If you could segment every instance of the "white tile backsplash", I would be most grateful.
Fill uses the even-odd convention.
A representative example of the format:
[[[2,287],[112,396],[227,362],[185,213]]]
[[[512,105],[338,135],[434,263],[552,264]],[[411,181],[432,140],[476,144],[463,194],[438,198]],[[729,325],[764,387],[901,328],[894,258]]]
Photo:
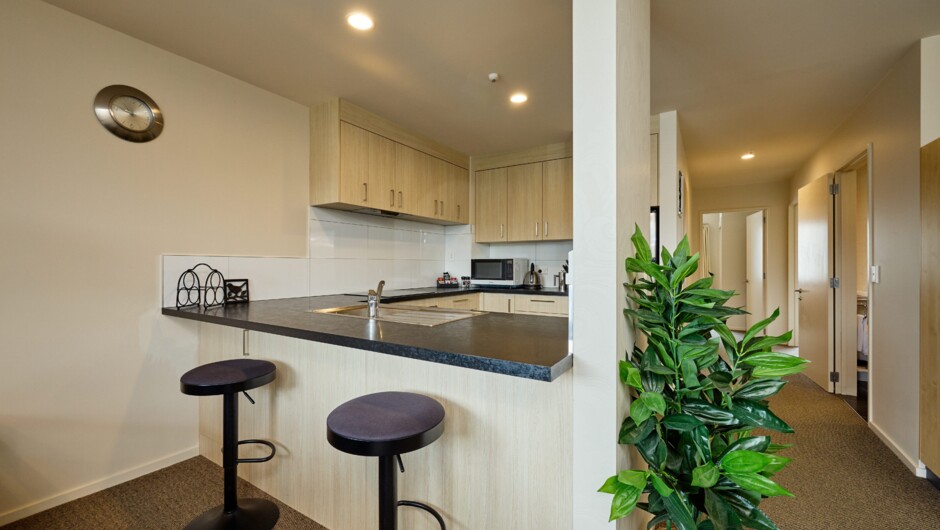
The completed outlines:
[[[233,279],[249,279],[249,294],[251,299],[256,300],[288,298],[308,296],[310,273],[309,275],[310,260],[305,258],[272,258],[250,257],[230,257],[229,262],[229,276]]]
[[[364,225],[359,225],[329,221],[323,221],[311,220],[309,230],[309,257],[323,259],[329,258],[350,259],[366,259],[368,255],[368,227]]]

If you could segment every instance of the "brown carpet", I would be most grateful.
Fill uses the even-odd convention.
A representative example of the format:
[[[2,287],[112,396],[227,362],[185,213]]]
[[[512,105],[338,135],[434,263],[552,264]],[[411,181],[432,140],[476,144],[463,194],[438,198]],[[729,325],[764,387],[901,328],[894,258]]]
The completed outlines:
[[[797,444],[780,454],[794,458],[793,462],[774,479],[795,494],[797,498],[772,498],[764,501],[761,506],[782,530],[856,529],[899,530],[940,530],[940,492],[924,479],[917,478],[880,440],[862,419],[841,399],[824,391],[803,375],[793,377],[783,391],[771,401],[772,409],[795,429],[795,434],[774,435],[775,442]]]
[[[795,435],[774,435],[775,442],[797,444],[783,453],[795,460],[775,478],[797,498],[771,498],[762,503],[763,508],[782,530],[816,530],[830,528],[845,530],[940,530],[940,492],[925,480],[916,478],[875,435],[863,420],[840,399],[823,391],[804,376],[796,376],[772,402],[775,411],[795,428]],[[200,513],[221,503],[222,469],[206,459],[197,457],[3,527],[10,530],[179,529]],[[277,529],[327,530],[322,526],[279,502],[281,514]],[[261,497],[277,501],[246,482],[239,480],[240,497]]]
[[[136,479],[51,509],[2,527],[6,530],[158,530],[179,530],[201,513],[222,503],[222,468],[202,457],[196,457]],[[239,497],[260,497],[276,502],[280,510],[280,519],[275,528],[286,530],[328,530],[322,526],[280,502],[240,478],[238,487]]]

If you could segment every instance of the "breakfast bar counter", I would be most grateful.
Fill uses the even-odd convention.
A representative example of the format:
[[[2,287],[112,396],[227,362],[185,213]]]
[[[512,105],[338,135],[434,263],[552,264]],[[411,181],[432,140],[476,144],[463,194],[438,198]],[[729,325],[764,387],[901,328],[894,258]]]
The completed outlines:
[[[366,296],[348,295],[329,295],[312,297],[257,301],[208,309],[196,308],[183,309],[163,308],[163,314],[243,329],[302,339],[466,368],[543,381],[553,381],[572,367],[572,356],[568,354],[568,319],[514,314],[490,313],[434,326],[425,326],[340,316],[315,312],[316,310],[362,304]],[[488,290],[429,289],[392,292],[383,298],[380,312],[388,304],[411,301],[416,299],[473,292],[492,292]],[[556,292],[534,291],[540,295],[560,295]]]

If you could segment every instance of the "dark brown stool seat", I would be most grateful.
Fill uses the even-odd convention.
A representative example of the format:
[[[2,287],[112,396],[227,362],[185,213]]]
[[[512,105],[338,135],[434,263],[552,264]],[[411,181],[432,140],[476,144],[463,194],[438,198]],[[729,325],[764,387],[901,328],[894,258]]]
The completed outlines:
[[[233,359],[211,363],[197,367],[185,373],[180,380],[181,392],[188,395],[202,396],[223,395],[223,441],[224,503],[197,517],[186,526],[187,530],[271,530],[279,519],[279,509],[273,502],[263,499],[237,499],[237,464],[242,463],[254,463],[270,461],[277,451],[272,443],[264,440],[238,440],[238,393],[260,387],[273,381],[276,376],[276,366],[269,361],[250,359]],[[238,459],[238,446],[245,444],[260,444],[270,448],[270,454],[261,458]],[[245,393],[250,402],[255,402]]]
[[[354,455],[379,457],[379,530],[395,530],[397,526],[397,506],[408,506],[423,509],[436,518],[442,530],[446,530],[446,526],[440,514],[431,507],[417,501],[398,501],[396,460],[401,472],[405,470],[399,455],[417,450],[431,444],[443,434],[445,410],[436,400],[420,394],[401,392],[382,392],[355,398],[335,408],[327,418],[327,438],[329,443],[338,450]]]

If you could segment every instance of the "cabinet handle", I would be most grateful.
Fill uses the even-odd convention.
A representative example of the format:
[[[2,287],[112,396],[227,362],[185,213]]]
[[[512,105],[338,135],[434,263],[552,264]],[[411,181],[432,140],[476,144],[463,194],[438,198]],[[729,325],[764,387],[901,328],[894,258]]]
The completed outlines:
[[[507,313],[511,313],[511,299],[507,299]]]
[[[503,224],[500,224],[500,229],[499,238],[501,239],[503,238],[504,226]]]
[[[398,195],[399,208],[402,208],[403,206],[403,195],[401,190],[400,192],[399,190]]]
[[[362,201],[365,202],[367,202],[368,196],[367,183],[363,183],[363,197]]]
[[[394,189],[390,189],[390,207],[394,207],[395,203],[394,193]]]
[[[461,208],[459,204],[457,206],[457,217],[459,220],[460,216],[460,208]]]
[[[469,299],[460,299],[456,300],[453,300],[453,303],[460,303],[469,301]]]
[[[553,300],[532,299],[531,299],[530,298],[530,302],[537,303],[555,303],[555,301]]]
[[[543,237],[548,237],[549,232],[548,229],[548,225],[547,220],[544,224],[544,230]]]
[[[535,224],[535,237],[538,238],[539,234],[539,224],[537,221]]]
[[[434,202],[435,212],[434,210],[434,215],[438,215],[438,200],[435,200]]]

